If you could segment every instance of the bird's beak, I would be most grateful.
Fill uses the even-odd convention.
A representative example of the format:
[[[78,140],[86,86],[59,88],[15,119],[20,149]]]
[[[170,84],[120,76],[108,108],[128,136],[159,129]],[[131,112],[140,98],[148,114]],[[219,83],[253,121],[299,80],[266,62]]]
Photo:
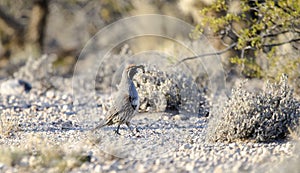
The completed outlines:
[[[141,70],[142,68],[143,73],[145,73],[145,66],[143,65],[141,65]]]

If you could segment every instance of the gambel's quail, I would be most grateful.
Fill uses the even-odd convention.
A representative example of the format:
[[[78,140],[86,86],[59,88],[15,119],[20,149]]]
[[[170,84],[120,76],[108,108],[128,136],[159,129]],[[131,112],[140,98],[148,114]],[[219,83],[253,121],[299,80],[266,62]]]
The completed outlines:
[[[113,103],[108,112],[106,113],[105,118],[93,131],[97,129],[105,126],[114,124],[118,124],[117,128],[115,131],[116,134],[120,134],[119,131],[120,125],[125,123],[133,134],[133,131],[130,126],[130,122],[131,120],[138,110],[139,106],[139,98],[138,93],[136,89],[132,80],[134,76],[138,71],[137,69],[142,69],[144,73],[144,66],[142,65],[137,65],[131,64],[126,67],[123,72],[120,84],[118,86],[118,91],[113,101]]]

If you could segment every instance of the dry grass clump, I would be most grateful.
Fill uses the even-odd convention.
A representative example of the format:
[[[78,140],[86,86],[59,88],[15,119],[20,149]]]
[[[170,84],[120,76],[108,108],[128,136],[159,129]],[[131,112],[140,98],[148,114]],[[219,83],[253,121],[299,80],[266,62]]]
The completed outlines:
[[[196,84],[191,77],[188,76],[181,72],[173,71],[163,71],[153,66],[145,66],[145,73],[139,73],[135,75],[134,82],[140,95],[140,111],[178,111],[180,112],[197,114],[201,116],[208,114],[208,105],[203,93],[198,89]]]
[[[0,151],[0,162],[6,165],[11,166],[19,165],[22,160],[22,159],[24,156],[28,156],[29,153],[25,150],[20,149],[15,147],[5,147],[1,146]]]
[[[7,111],[6,113],[5,111],[0,114],[0,137],[3,138],[10,137],[14,135],[14,133],[21,130],[19,125],[20,125],[19,119],[18,117],[9,115]]]
[[[33,137],[22,143],[21,147],[15,146],[4,146],[0,147],[0,161],[3,165],[2,170],[9,169],[15,166],[19,171],[32,172],[45,172],[43,171],[52,172],[67,172],[79,167],[86,162],[91,162],[91,156],[83,152],[80,148],[76,150],[74,149],[67,149],[59,145],[54,145],[48,142],[43,138],[39,138]]]
[[[267,142],[285,138],[289,132],[289,129],[295,129],[299,123],[300,110],[299,106],[300,106],[299,102],[293,97],[293,90],[287,85],[287,78],[284,74],[278,84],[267,84],[265,89],[260,93],[255,93],[247,91],[242,87],[246,84],[242,83],[238,88],[233,89],[231,98],[226,102],[224,107],[220,109],[220,116],[215,116],[209,122],[207,137],[209,141],[217,142],[218,141],[225,141],[230,142],[238,140],[254,140],[258,142]]]

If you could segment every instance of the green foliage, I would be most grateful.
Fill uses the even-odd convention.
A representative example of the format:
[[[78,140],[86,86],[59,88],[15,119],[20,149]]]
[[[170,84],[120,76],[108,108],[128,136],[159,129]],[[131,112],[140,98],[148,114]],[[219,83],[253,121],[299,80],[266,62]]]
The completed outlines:
[[[228,44],[237,43],[234,49],[237,53],[239,58],[244,58],[248,59],[239,61],[235,60],[234,63],[245,66],[257,66],[255,59],[262,54],[273,54],[273,48],[284,45],[290,45],[294,51],[299,51],[294,44],[296,42],[300,42],[300,0],[286,0],[282,1],[266,0],[260,0],[250,1],[242,0],[238,1],[224,0],[218,0],[210,5],[200,10],[201,15],[204,16],[202,21],[199,25],[202,30],[208,26],[210,32],[205,34],[211,34],[222,39],[222,41]],[[264,73],[260,72],[260,68],[255,68],[259,71],[253,71],[252,77],[264,77]],[[253,69],[251,67],[243,69]],[[289,63],[294,64],[294,61]]]
[[[249,59],[244,58],[240,58],[237,56],[230,58],[230,62],[234,64],[240,65],[243,69],[243,74],[246,76],[263,76],[263,72],[264,73],[260,66],[257,64],[253,58],[247,58]]]
[[[116,0],[102,0],[101,3],[100,16],[101,14],[102,19],[106,22],[112,22],[112,21],[116,16],[121,18],[122,14],[125,14],[133,8],[131,2]]]

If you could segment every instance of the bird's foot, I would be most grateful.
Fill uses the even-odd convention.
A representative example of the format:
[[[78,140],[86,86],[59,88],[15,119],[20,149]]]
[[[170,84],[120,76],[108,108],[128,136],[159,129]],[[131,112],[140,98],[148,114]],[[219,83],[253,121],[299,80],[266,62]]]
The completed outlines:
[[[119,132],[119,130],[114,130],[115,134],[117,135],[121,135]]]
[[[135,132],[138,133],[141,131],[136,127],[135,129],[134,127]]]

